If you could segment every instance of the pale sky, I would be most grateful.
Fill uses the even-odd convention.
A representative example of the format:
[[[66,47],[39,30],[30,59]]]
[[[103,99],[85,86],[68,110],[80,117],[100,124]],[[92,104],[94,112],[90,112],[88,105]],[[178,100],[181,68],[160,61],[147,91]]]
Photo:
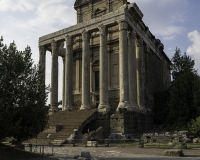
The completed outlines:
[[[4,43],[8,45],[14,40],[19,50],[23,50],[28,44],[32,50],[32,57],[35,63],[38,63],[39,58],[38,41],[39,37],[76,24],[76,13],[73,7],[75,0],[0,0],[0,34],[4,39]],[[171,59],[177,46],[181,49],[182,53],[186,52],[187,54],[192,56],[196,63],[195,68],[200,70],[200,4],[200,0],[129,0],[129,2],[136,2],[138,6],[144,15],[143,20],[150,30],[164,45],[164,50],[167,56]],[[50,84],[51,68],[51,54],[47,51],[46,62],[46,84]],[[59,96],[58,100],[62,100],[62,61],[59,57]]]

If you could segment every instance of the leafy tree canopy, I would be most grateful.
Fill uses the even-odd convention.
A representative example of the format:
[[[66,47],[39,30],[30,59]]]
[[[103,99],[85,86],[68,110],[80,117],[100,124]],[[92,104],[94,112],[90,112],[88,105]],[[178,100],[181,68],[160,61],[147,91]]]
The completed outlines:
[[[187,124],[193,119],[200,115],[199,113],[200,111],[200,78],[198,74],[196,69],[194,68],[195,62],[196,61],[192,60],[190,56],[189,56],[185,53],[181,56],[181,52],[178,48],[177,50],[176,48],[174,56],[172,58],[172,67],[171,65],[172,71],[171,69],[173,79],[170,88],[166,91],[162,92],[164,93],[168,93],[163,97],[154,97],[157,98],[155,102],[160,101],[162,101],[162,106],[157,103],[155,103],[155,109],[156,113],[154,117],[156,121],[160,119],[157,117],[161,117],[162,122],[161,123],[171,127],[171,129],[187,129]],[[163,111],[167,111],[166,112],[164,117]],[[162,95],[161,93],[159,96]]]
[[[0,40],[0,125],[0,140],[2,140],[6,137],[13,137],[20,141],[28,139],[33,137],[43,130],[47,126],[48,118],[48,111],[49,107],[45,106],[47,99],[47,93],[48,87],[45,87],[42,71],[38,65],[34,65],[31,56],[31,49],[28,45],[24,51],[18,51],[16,46],[14,42],[7,46],[3,43],[3,37]]]
[[[192,57],[188,56],[185,52],[184,55],[181,55],[181,50],[176,48],[174,56],[173,55],[171,62],[172,60],[172,67],[171,65],[172,72],[172,76],[173,80],[176,80],[177,77],[183,75],[190,73],[192,73],[196,75],[197,75],[197,70],[195,70],[194,65],[195,65],[195,61],[190,58]]]

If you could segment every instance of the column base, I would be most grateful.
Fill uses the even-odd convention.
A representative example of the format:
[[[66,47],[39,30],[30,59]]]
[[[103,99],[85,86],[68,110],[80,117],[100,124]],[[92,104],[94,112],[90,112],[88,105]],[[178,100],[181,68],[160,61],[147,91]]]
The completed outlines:
[[[57,109],[59,108],[52,108],[50,109],[49,110],[49,115],[51,115],[59,110]]]
[[[132,111],[138,111],[139,110],[139,106],[137,105],[130,105],[130,108],[127,110]]]
[[[67,106],[62,110],[65,111],[69,111],[73,110],[73,107],[71,106]]]
[[[139,106],[139,109],[138,110],[143,113],[146,113],[147,111],[147,109],[143,106]]]
[[[99,104],[98,109],[102,109],[109,108],[110,110],[110,108],[109,104]]]
[[[128,111],[130,107],[130,104],[126,101],[124,102],[119,102],[117,109],[118,112],[120,108],[126,108]]]
[[[104,114],[110,111],[110,106],[108,105],[99,105],[98,108],[98,112],[104,113]]]
[[[88,105],[84,105],[82,104],[80,108],[80,110],[90,110],[92,108]]]

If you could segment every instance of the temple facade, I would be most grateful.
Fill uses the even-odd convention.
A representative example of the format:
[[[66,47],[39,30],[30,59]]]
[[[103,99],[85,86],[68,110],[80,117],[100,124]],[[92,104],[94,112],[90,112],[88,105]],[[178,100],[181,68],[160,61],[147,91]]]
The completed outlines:
[[[154,105],[154,93],[169,86],[171,81],[170,70],[170,66],[171,62],[164,52],[164,47],[160,40],[156,38],[142,20],[143,14],[136,3],[130,3],[125,0],[76,0],[74,6],[77,13],[77,24],[39,38],[40,64],[45,72],[46,51],[52,52],[51,71],[50,106],[50,111],[55,112],[58,110],[58,73],[60,72],[58,66],[58,57],[61,56],[63,60],[63,82],[62,111],[71,110],[88,110],[96,107],[98,114],[96,124],[103,125],[105,129],[104,133],[115,132],[130,133],[124,129],[118,128],[122,126],[123,122],[115,121],[120,117],[125,120],[129,119],[128,123],[132,123],[127,127],[123,126],[122,128],[129,128],[133,123],[138,126],[140,119],[150,114]],[[126,118],[119,114],[126,112]],[[134,128],[143,128],[141,126]],[[134,114],[137,119],[133,118]],[[134,123],[138,120],[138,124]]]

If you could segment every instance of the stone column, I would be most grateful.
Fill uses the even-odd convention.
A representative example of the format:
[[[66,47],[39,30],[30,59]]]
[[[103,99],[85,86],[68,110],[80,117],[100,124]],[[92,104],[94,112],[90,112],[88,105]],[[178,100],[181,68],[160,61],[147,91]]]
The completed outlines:
[[[57,42],[53,41],[52,41],[51,45],[52,49],[52,57],[51,74],[51,84],[50,95],[50,99],[51,111],[57,111],[58,109],[58,47]]]
[[[82,102],[80,110],[81,109],[90,109],[90,36],[88,32],[89,31],[83,31],[82,36]]]
[[[135,31],[131,30],[128,33],[128,63],[129,79],[128,77],[129,81],[129,98],[130,106],[130,110],[136,110],[138,108],[137,99],[137,87],[136,70],[136,52],[135,41],[136,35]]]
[[[143,59],[144,55],[143,54],[143,39],[139,38],[141,39],[137,39],[136,44],[136,53],[137,67],[137,71],[136,69],[137,75],[137,99],[140,110],[141,108],[142,110],[145,105],[144,84],[144,70],[143,66],[144,68],[143,62],[144,64]]]
[[[39,46],[39,62],[40,68],[43,72],[43,82],[45,86],[45,79],[46,71],[45,73],[46,59],[46,50],[44,46]]]
[[[63,62],[63,80],[62,93],[62,110],[64,110],[65,106],[65,57],[62,58]]]
[[[99,69],[100,75],[99,74],[100,82],[100,102],[98,108],[99,110],[104,109],[109,110],[110,108],[108,101],[108,59],[107,36],[107,30],[106,26],[102,25],[101,25],[97,28],[99,29],[100,39],[100,51],[99,55],[100,63]]]
[[[72,110],[73,108],[72,102],[73,94],[73,84],[72,80],[73,76],[73,61],[72,44],[72,37],[70,36],[66,36],[65,41],[66,39],[66,46],[65,63],[65,105],[64,110]]]
[[[79,93],[80,91],[80,62],[79,53],[76,53],[76,76],[75,89],[75,93]]]
[[[92,62],[91,61],[93,60],[90,60],[90,92],[94,91],[93,90],[93,78],[92,75],[93,77],[92,71],[93,73],[92,66]]]
[[[119,22],[119,74],[120,92],[120,102],[119,102],[117,110],[119,110],[119,108],[127,108],[129,110],[130,105],[129,104],[129,92],[128,69],[128,61],[127,38],[127,31],[128,25],[126,21],[124,20],[120,21]]]

